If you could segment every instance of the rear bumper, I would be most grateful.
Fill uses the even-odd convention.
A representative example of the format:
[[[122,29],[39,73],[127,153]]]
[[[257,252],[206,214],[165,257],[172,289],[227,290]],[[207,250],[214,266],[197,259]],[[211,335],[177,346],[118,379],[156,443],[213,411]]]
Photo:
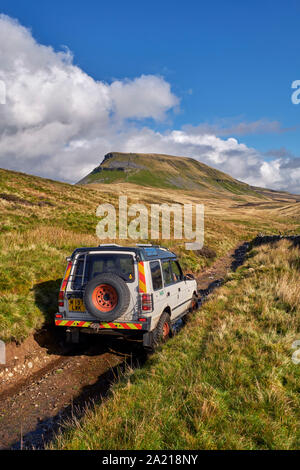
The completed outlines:
[[[109,322],[87,321],[72,320],[60,319],[55,319],[55,325],[58,326],[68,327],[91,328],[97,330],[123,330],[125,333],[125,330],[130,331],[148,331],[150,326],[148,321],[144,322]]]

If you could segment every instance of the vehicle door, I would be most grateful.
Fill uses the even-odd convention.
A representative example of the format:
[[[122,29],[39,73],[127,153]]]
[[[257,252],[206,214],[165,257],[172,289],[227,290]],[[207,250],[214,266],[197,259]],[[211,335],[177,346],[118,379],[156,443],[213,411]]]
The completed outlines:
[[[162,275],[160,262],[158,261],[150,261],[150,269],[152,281],[153,297],[154,315],[160,315],[165,307],[166,301],[165,293],[163,285]]]
[[[179,301],[179,295],[178,288],[175,282],[174,283],[174,278],[172,272],[171,263],[168,259],[167,261],[161,261],[165,293],[166,299],[171,308],[171,319],[175,318],[177,315],[177,309]]]
[[[174,283],[177,290],[178,298],[178,302],[174,312],[175,317],[178,316],[188,309],[188,302],[190,298],[189,294],[188,289],[187,283],[185,282],[183,273],[178,261],[172,260],[170,264],[171,264],[172,275]]]

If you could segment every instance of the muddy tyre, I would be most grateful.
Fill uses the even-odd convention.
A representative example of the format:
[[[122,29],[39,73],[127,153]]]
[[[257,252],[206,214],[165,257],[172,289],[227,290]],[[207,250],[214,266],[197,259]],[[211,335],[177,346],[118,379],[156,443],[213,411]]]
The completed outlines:
[[[90,280],[88,283],[85,290],[83,299],[87,311],[101,321],[112,321],[124,314],[128,308],[130,301],[130,291],[125,281],[117,275],[113,273],[103,273]]]
[[[161,344],[167,341],[168,338],[172,336],[172,330],[171,325],[170,316],[167,312],[163,312],[161,316],[155,329],[153,330],[151,343],[147,348],[148,350],[152,352]]]
[[[80,333],[78,328],[72,328],[71,330],[67,330],[66,333],[66,343],[69,344],[79,344],[80,342]]]
[[[191,313],[197,310],[198,308],[198,296],[194,293],[192,298],[191,307],[190,305],[189,312]]]
[[[196,294],[193,294],[193,295],[190,308],[189,307],[188,313],[185,314],[182,318],[183,324],[186,324],[191,316],[189,315],[198,309],[198,298]]]

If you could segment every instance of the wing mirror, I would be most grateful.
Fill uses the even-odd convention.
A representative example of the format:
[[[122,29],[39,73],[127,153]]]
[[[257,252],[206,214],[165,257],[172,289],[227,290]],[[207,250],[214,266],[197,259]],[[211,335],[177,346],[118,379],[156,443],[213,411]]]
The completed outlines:
[[[187,273],[184,277],[185,280],[194,280],[195,278],[193,274],[191,273]]]

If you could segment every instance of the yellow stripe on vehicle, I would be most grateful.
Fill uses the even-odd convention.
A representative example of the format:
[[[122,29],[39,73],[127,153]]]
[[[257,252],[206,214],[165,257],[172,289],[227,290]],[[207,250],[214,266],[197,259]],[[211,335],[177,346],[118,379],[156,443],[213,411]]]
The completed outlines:
[[[103,328],[111,328],[111,326],[107,323],[100,323],[99,326]]]
[[[146,281],[145,274],[144,263],[143,262],[139,262],[138,264],[139,276],[139,291],[143,293],[146,293]]]
[[[66,289],[67,284],[70,274],[72,266],[72,264],[73,263],[69,262],[67,267],[65,275],[62,283],[61,290],[61,291],[65,291]]]
[[[128,323],[110,322],[112,323],[103,322],[97,323],[89,321],[86,322],[77,320],[64,320],[56,319],[55,322],[56,326],[79,327],[85,327],[83,328],[89,327],[92,325],[101,329],[127,329],[138,330],[142,329],[142,325],[139,323]]]
[[[146,293],[146,286],[140,279],[139,284],[140,292],[145,293]]]

